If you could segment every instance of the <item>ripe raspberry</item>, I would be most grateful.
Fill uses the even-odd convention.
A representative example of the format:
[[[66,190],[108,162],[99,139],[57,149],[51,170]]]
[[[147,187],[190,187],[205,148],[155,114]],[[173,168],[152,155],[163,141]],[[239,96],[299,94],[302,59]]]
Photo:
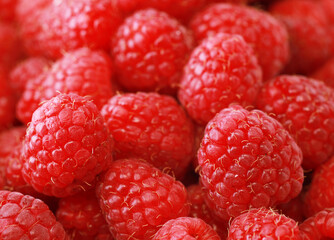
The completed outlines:
[[[28,195],[24,195],[18,192],[0,191],[0,239],[9,240],[13,240],[24,239],[28,240],[37,239],[42,239],[63,240],[67,239],[66,234],[61,224],[57,222],[55,217],[46,204],[39,200]]]
[[[180,101],[192,118],[200,124],[205,124],[211,119],[222,109],[227,107],[232,103],[237,103],[243,106],[249,106],[254,102],[262,84],[262,71],[253,52],[252,48],[248,45],[240,35],[219,34],[204,41],[193,52],[185,68],[185,72],[181,81],[180,88],[178,95]]]
[[[253,209],[239,216],[232,221],[229,231],[229,235],[227,240],[254,239],[286,240],[300,240],[299,236],[299,232],[298,225],[294,220],[279,214],[272,210],[262,208],[260,209]]]
[[[330,55],[330,45],[331,41],[329,33],[328,35],[329,26],[323,10],[319,4],[310,0],[282,0],[284,1],[279,1],[271,6],[270,12],[284,23],[289,33],[290,38],[291,60],[287,67],[286,72],[293,73],[309,74],[319,67],[327,60]]]
[[[207,224],[202,220],[197,218],[183,217],[178,218],[170,220],[164,224],[154,236],[153,240],[176,240],[191,239],[220,240],[220,238],[214,230]]]
[[[187,203],[187,193],[185,188],[182,183],[177,181],[173,178],[150,165],[138,159],[126,159],[113,162],[111,166],[104,176],[101,182],[97,187],[97,193],[100,200],[100,206],[109,225],[109,229],[116,240],[140,239],[151,239],[160,226],[169,220],[179,217],[187,216],[189,212],[189,206]]]
[[[33,22],[37,20],[38,19],[34,19],[37,15],[41,14],[46,7],[52,3],[52,1],[48,0],[36,0],[32,1],[28,0],[17,0],[17,3],[15,11],[16,15],[16,18],[19,24],[19,25],[28,24],[36,24]]]
[[[309,76],[315,79],[320,80],[324,82],[329,86],[333,88],[334,88],[334,58],[331,58],[323,65],[319,68],[313,73]]]
[[[187,188],[188,197],[188,201],[190,204],[190,210],[189,217],[198,218],[202,219],[214,229],[220,237],[222,239],[226,239],[228,234],[228,222],[226,221],[221,221],[217,218],[214,215],[206,204],[204,200],[205,192],[204,194],[203,188],[199,185],[192,185],[188,187]]]
[[[39,76],[39,75],[48,70],[51,65],[51,62],[44,58],[40,57],[33,57],[27,59],[20,63],[10,72],[10,76],[9,78],[10,84],[14,92],[18,99],[21,96],[25,89],[28,82],[33,80]]]
[[[13,22],[15,19],[15,10],[17,2],[17,0],[0,0],[0,21],[2,21]]]
[[[310,169],[316,167],[329,158],[334,152],[334,90],[326,86],[324,83],[311,79],[302,76],[282,75],[265,84],[258,97],[257,106],[262,110],[275,116],[290,133],[303,151],[303,168]]]
[[[116,159],[127,158],[142,158],[149,162],[161,170],[171,169],[177,177],[182,177],[187,169],[193,155],[194,139],[193,126],[183,110],[173,98],[169,96],[161,95],[157,93],[140,93],[117,95],[110,99],[101,111],[103,117],[111,134],[115,140],[115,155]]]
[[[52,1],[45,8],[43,2],[39,13],[31,17],[22,25],[21,32],[26,51],[32,56],[36,56],[41,55],[55,59],[60,58],[64,52],[71,51],[83,47],[88,47],[92,49],[98,49],[109,50],[110,41],[121,21],[118,11],[112,5],[109,0],[64,0],[60,1]]]
[[[166,88],[176,88],[180,80],[183,68],[186,62],[192,48],[192,37],[186,28],[165,13],[152,9],[140,11],[129,17],[125,21],[118,30],[112,45],[112,51],[115,63],[115,68],[118,74],[118,82],[128,90],[135,91],[139,90],[146,91],[151,91],[160,90]]]
[[[236,105],[219,112],[208,124],[198,154],[201,180],[206,192],[205,200],[211,210],[223,220],[227,220],[231,217],[236,217],[249,208],[267,207],[286,202],[296,197],[302,189],[303,177],[303,169],[301,168],[302,154],[300,149],[292,138],[279,122],[259,110],[247,111],[240,106]]]
[[[49,196],[63,197],[71,195],[91,187],[95,180],[96,175],[100,173],[107,168],[112,160],[111,152],[112,150],[112,141],[104,125],[103,119],[95,105],[87,99],[74,94],[60,94],[45,103],[35,111],[25,137],[23,159],[23,176],[27,183],[31,184],[37,191]]]
[[[58,220],[64,227],[71,239],[76,240],[85,240],[98,239],[101,233],[102,235],[109,236],[110,240],[112,239],[111,235],[108,228],[108,225],[105,220],[100,209],[98,200],[96,197],[94,192],[89,191],[87,192],[81,193],[65,198],[60,199],[58,208],[56,214]]]
[[[0,158],[3,158],[9,156],[18,145],[19,147],[19,145],[24,137],[26,132],[26,127],[14,127],[7,130],[0,132]]]
[[[111,83],[111,61],[105,53],[98,51],[93,51],[87,48],[82,48],[67,54],[52,65],[50,69],[33,80],[29,81],[23,94],[19,101],[17,108],[17,116],[22,122],[27,123],[31,120],[32,113],[36,110],[41,102],[48,100],[60,93],[74,93],[82,96],[86,96],[96,104],[98,108],[101,108],[113,94]]]
[[[195,34],[197,40],[200,41],[209,36],[213,36],[219,32],[234,34],[239,34],[254,48],[254,52],[258,57],[259,64],[262,68],[263,72],[263,79],[266,80],[277,74],[283,69],[289,58],[289,54],[288,35],[284,25],[279,22],[267,13],[254,8],[245,6],[220,3],[221,4],[214,4],[196,15],[191,22],[191,27]]]
[[[15,111],[15,107],[14,98],[12,95],[12,91],[5,75],[0,68],[0,131],[9,126],[13,123],[14,119]]]

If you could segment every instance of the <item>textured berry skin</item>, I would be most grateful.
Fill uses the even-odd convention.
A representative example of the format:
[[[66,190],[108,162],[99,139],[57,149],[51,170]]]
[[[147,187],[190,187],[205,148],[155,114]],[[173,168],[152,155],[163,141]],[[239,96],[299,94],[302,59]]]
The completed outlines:
[[[268,209],[261,208],[259,209],[253,209],[239,216],[233,220],[230,226],[228,240],[264,239],[277,240],[300,240],[298,227],[297,223],[293,220],[272,210]]]
[[[154,236],[153,240],[178,240],[189,239],[210,240],[220,240],[220,238],[214,230],[207,224],[201,219],[197,218],[183,217],[178,218],[170,220],[164,224]]]
[[[56,97],[46,102],[34,112],[31,122],[27,130],[25,138],[23,158],[23,176],[27,183],[31,184],[37,191],[49,196],[63,197],[71,195],[91,187],[95,180],[96,175],[100,173],[108,167],[112,160],[111,152],[112,150],[112,140],[105,127],[102,117],[94,104],[86,98],[73,94],[61,94]]]
[[[55,59],[60,58],[64,52],[71,51],[83,47],[88,47],[92,49],[98,49],[109,50],[110,42],[111,38],[120,24],[121,20],[119,13],[112,5],[109,0],[98,0],[94,1],[88,0],[65,0],[61,1],[53,1],[45,7],[41,7],[40,12],[31,17],[23,24],[21,32],[26,51],[32,56],[41,55]],[[43,1],[41,6],[44,6]]]
[[[315,79],[320,80],[326,83],[326,85],[330,86],[330,87],[334,88],[334,58],[331,58],[323,65],[310,75],[310,77]]]
[[[51,62],[44,58],[40,57],[33,57],[27,59],[20,63],[10,72],[9,79],[10,84],[14,92],[17,97],[20,97],[24,91],[28,82],[32,80],[32,81],[39,76],[39,75],[48,70],[51,65]]]
[[[334,208],[334,194],[333,190],[334,184],[334,157],[333,157],[323,164],[318,167],[315,172],[312,179],[311,185],[310,185],[305,197],[305,210],[307,216],[311,216],[322,210],[326,208]]]
[[[304,221],[299,227],[300,230],[301,240],[330,240],[334,238],[334,226],[333,222],[334,216],[334,208],[330,208],[324,210],[317,213],[313,216]]]
[[[284,23],[289,33],[290,38],[291,60],[286,69],[286,72],[294,74],[296,73],[305,74],[309,74],[322,65],[330,55],[330,48],[331,40],[329,32],[329,26],[324,11],[318,3],[311,0],[282,0],[284,1],[279,1],[271,6],[270,11],[272,14]],[[305,16],[309,16],[306,19]]]
[[[226,239],[228,234],[228,221],[221,221],[217,218],[214,215],[206,204],[204,198],[205,194],[203,189],[200,185],[196,184],[198,185],[192,185],[188,187],[187,188],[188,197],[188,201],[190,204],[190,210],[189,217],[195,218],[199,218],[203,220],[213,228],[213,230],[217,232],[221,239]]]
[[[111,166],[104,176],[97,188],[97,194],[100,200],[100,206],[109,225],[109,229],[116,240],[151,239],[158,229],[166,222],[171,219],[188,216],[189,210],[189,206],[187,203],[187,193],[185,188],[182,183],[177,181],[172,177],[164,173],[150,165],[138,159],[126,159],[113,162]]]
[[[94,51],[87,48],[82,48],[67,54],[52,65],[50,69],[31,81],[29,81],[23,94],[20,99],[16,110],[18,118],[23,122],[26,123],[30,122],[32,114],[38,107],[41,102],[48,100],[60,93],[74,93],[82,96],[86,96],[96,104],[99,109],[104,105],[113,94],[111,82],[111,76],[112,72],[110,59],[105,53],[98,51]]]
[[[153,91],[168,88],[176,88],[180,80],[183,67],[185,64],[192,48],[193,42],[192,36],[185,27],[165,13],[152,9],[139,11],[125,20],[118,30],[112,44],[112,52],[118,77],[118,82],[128,90],[135,91]]]
[[[13,22],[15,19],[15,10],[17,2],[17,0],[0,0],[0,21],[2,21]]]
[[[282,124],[292,135],[303,152],[303,168],[308,169],[313,168],[319,165],[330,157],[334,152],[334,91],[323,83],[306,77],[295,75],[282,75],[265,84],[258,97],[257,106],[260,109],[270,114],[282,123]]]
[[[303,169],[301,168],[302,152],[290,135],[279,122],[259,110],[247,111],[240,106],[236,105],[219,112],[208,124],[198,153],[201,181],[206,192],[205,200],[211,210],[223,220],[227,220],[231,217],[236,217],[249,208],[270,207],[280,203],[287,202],[298,195],[302,189],[303,177]]]
[[[5,73],[3,73],[0,68],[0,131],[8,127],[12,124],[14,120],[15,110],[15,100],[12,94],[12,91],[6,77]]]
[[[71,239],[76,240],[85,240],[98,239],[102,235],[108,236],[110,240],[113,239],[109,231],[108,226],[103,216],[97,199],[94,192],[89,191],[87,192],[81,193],[65,198],[60,199],[58,208],[56,214],[58,220],[64,227]]]
[[[283,69],[289,58],[289,50],[288,35],[284,25],[279,22],[267,13],[254,8],[240,5],[235,5],[224,3],[218,3],[210,6],[194,16],[190,26],[194,33],[197,41],[200,41],[209,36],[213,36],[219,32],[223,32],[233,34],[238,34],[242,35],[246,42],[250,44],[254,49],[254,51],[258,58],[259,63],[263,70],[263,79],[266,80],[277,74]]]
[[[0,191],[0,238],[5,240],[16,240],[20,239],[33,240],[42,239],[63,240],[67,239],[66,234],[61,224],[57,222],[55,217],[46,204],[39,200],[28,195],[24,195],[18,192]]]
[[[149,162],[161,170],[172,170],[178,178],[183,176],[193,156],[194,140],[193,125],[187,116],[184,111],[172,97],[155,93],[143,93],[139,92],[134,94],[130,93],[121,95],[117,95],[110,99],[108,103],[102,108],[101,113],[111,134],[115,140],[115,155],[116,159],[127,158],[142,158]]]
[[[178,93],[178,98],[189,114],[198,124],[205,124],[211,119],[222,109],[229,106],[232,103],[236,103],[246,107],[253,104],[260,89],[262,82],[262,70],[258,63],[252,48],[248,45],[240,35],[221,34],[221,33],[205,40],[194,50],[185,68],[185,72],[180,84],[180,89]]]

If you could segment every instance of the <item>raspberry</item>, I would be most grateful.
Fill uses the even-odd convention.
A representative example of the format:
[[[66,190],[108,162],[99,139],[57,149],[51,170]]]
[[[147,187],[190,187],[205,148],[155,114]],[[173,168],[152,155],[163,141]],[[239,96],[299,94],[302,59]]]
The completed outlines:
[[[55,59],[61,57],[63,53],[83,47],[88,47],[92,49],[98,49],[109,50],[110,41],[121,21],[118,11],[112,5],[109,0],[64,0],[60,1],[52,1],[46,8],[43,0],[40,12],[29,19],[22,25],[22,36],[26,51],[33,56],[41,55]]]
[[[205,126],[195,124],[194,133],[195,137],[194,142],[194,149],[195,153],[198,153],[197,152],[200,147],[201,142],[203,137],[204,137],[205,127]],[[193,169],[197,170],[198,164],[197,154],[196,154],[195,155],[192,159],[192,163]]]
[[[316,167],[329,158],[334,152],[334,91],[323,83],[318,81],[301,76],[282,75],[265,84],[258,97],[257,106],[262,110],[268,113],[273,114],[275,118],[281,122],[294,138],[303,152],[303,168],[310,169]]]
[[[262,68],[263,72],[263,79],[266,80],[277,74],[283,69],[289,58],[289,54],[288,35],[284,25],[279,22],[267,13],[263,11],[247,6],[220,3],[212,5],[196,15],[194,17],[190,25],[195,34],[197,40],[200,41],[209,36],[212,36],[219,32],[234,34],[239,34],[254,48],[254,52],[258,57],[259,64]]]
[[[153,240],[176,240],[191,239],[220,240],[220,238],[214,230],[202,220],[197,218],[183,217],[178,218],[170,220],[164,224],[154,236]]]
[[[299,231],[297,223],[293,220],[272,210],[262,208],[260,209],[253,209],[239,216],[232,221],[229,231],[229,235],[227,240],[252,239],[260,239],[283,240],[300,240],[299,235]]]
[[[192,47],[192,37],[186,28],[165,13],[152,9],[140,11],[129,17],[125,21],[120,27],[117,32],[112,45],[112,51],[115,63],[115,67],[118,74],[118,82],[128,90],[135,91],[139,90],[144,91],[151,91],[160,90],[166,88],[176,88],[180,80],[183,68]]]
[[[17,0],[0,0],[0,21],[4,21],[13,22],[15,19],[15,10],[17,2]]]
[[[256,99],[257,94],[260,89],[262,81],[262,71],[251,48],[240,35],[219,34],[202,42],[193,52],[185,68],[185,72],[181,82],[178,96],[180,101],[194,120],[200,124],[205,124],[211,119],[222,109],[229,106],[230,103],[237,103],[246,106],[251,105]]]
[[[14,119],[15,111],[15,107],[14,98],[11,93],[12,91],[5,75],[0,68],[0,131],[9,126],[13,123]]]
[[[305,201],[306,215],[311,216],[322,210],[326,208],[330,208],[334,207],[334,193],[332,190],[334,186],[334,156],[332,158],[317,168],[313,176],[312,181],[306,194]]]
[[[334,88],[334,58],[330,58],[325,64],[319,68],[313,73],[309,76],[312,78],[323,81],[324,82],[329,86],[333,88]]]
[[[67,54],[52,65],[50,69],[34,79],[29,81],[23,94],[19,101],[17,108],[17,113],[18,117],[22,122],[27,123],[31,120],[32,113],[36,110],[41,102],[48,100],[60,93],[73,93],[88,97],[100,108],[104,105],[113,94],[112,86],[110,81],[112,72],[111,69],[111,61],[105,53],[98,51],[93,51],[87,48],[82,48]]]
[[[112,141],[104,125],[103,119],[95,105],[87,99],[74,94],[61,94],[44,103],[34,113],[31,122],[27,130],[24,146],[23,161],[23,176],[27,183],[31,184],[35,190],[46,195],[61,197],[69,196],[91,187],[95,180],[96,175],[100,173],[107,168],[112,160],[111,152],[112,150]]]
[[[8,240],[27,239],[25,240],[42,239],[64,240],[67,239],[66,234],[61,224],[57,222],[55,217],[46,204],[41,201],[30,196],[15,192],[4,191],[0,191],[0,238]]]
[[[199,185],[192,185],[188,187],[187,186],[188,200],[190,204],[190,211],[189,216],[195,218],[199,218],[203,220],[213,228],[217,233],[220,237],[222,239],[226,239],[228,234],[228,222],[226,221],[221,221],[214,216],[214,215],[206,204],[204,200],[204,192],[201,186]]]
[[[48,0],[36,0],[32,1],[28,0],[18,0],[15,11],[17,20],[18,21],[20,25],[25,24],[34,24],[35,19],[34,19],[37,15],[41,14],[46,7],[52,3],[52,1]]]
[[[14,127],[7,130],[0,132],[0,158],[3,158],[8,156],[13,152],[16,147],[20,145],[21,142],[25,135],[26,131],[26,127]]]
[[[151,239],[160,226],[169,220],[174,218],[187,216],[189,212],[189,206],[187,203],[187,193],[184,185],[173,178],[150,165],[138,159],[126,159],[113,162],[111,166],[104,176],[97,188],[97,193],[100,200],[100,206],[109,225],[109,229],[116,240],[140,239]]]
[[[300,194],[299,196],[293,199],[286,203],[278,205],[276,208],[286,216],[293,219],[294,220],[299,223],[303,222],[304,218],[303,203],[304,205],[303,198],[303,194]]]
[[[334,238],[334,226],[333,222],[334,216],[334,209],[330,208],[319,212],[313,216],[304,221],[299,227],[301,235],[301,240],[329,240]]]
[[[231,217],[236,217],[249,208],[268,207],[281,203],[287,202],[298,195],[302,189],[303,177],[303,169],[301,168],[302,154],[300,149],[292,138],[279,122],[259,110],[247,111],[239,105],[224,109],[215,116],[208,124],[198,153],[201,181],[205,189],[205,200],[211,210],[223,220],[227,220]]]
[[[157,93],[140,93],[117,95],[110,99],[101,111],[103,117],[111,134],[115,140],[115,155],[116,159],[127,158],[142,158],[149,162],[159,169],[164,170],[171,169],[177,177],[182,177],[186,171],[193,155],[194,139],[193,126],[183,110],[173,98],[169,96],[161,95]]]
[[[330,55],[330,45],[331,41],[329,33],[328,35],[329,26],[323,10],[319,4],[310,0],[282,0],[284,1],[279,1],[271,6],[270,12],[285,24],[289,33],[290,38],[291,60],[287,67],[286,72],[291,73],[297,73],[306,74],[310,73],[323,64]]]
[[[104,235],[112,240],[111,234],[108,229],[108,226],[103,216],[97,199],[94,192],[89,191],[87,192],[81,193],[65,198],[60,199],[58,208],[56,214],[58,220],[64,227],[71,239],[76,240],[85,240],[98,239],[100,235]]]
[[[39,76],[39,75],[48,70],[51,64],[47,59],[40,57],[34,57],[27,59],[17,65],[10,73],[10,79],[9,77],[10,84],[15,93],[15,94],[18,98],[21,96],[25,89],[28,82],[33,80]]]

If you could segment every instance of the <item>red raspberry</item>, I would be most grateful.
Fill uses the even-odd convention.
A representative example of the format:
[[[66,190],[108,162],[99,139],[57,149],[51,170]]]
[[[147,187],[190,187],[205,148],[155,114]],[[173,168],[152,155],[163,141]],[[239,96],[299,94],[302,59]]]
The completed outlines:
[[[97,199],[94,192],[89,191],[87,192],[81,193],[65,198],[60,199],[58,208],[56,214],[58,220],[64,227],[71,239],[76,240],[85,240],[98,239],[102,235],[109,238],[111,240],[113,239],[109,231],[108,226],[103,216]]]
[[[185,64],[192,48],[192,37],[186,28],[165,13],[152,9],[140,11],[129,17],[125,21],[118,30],[112,45],[112,51],[114,58],[119,83],[129,90],[134,91],[140,90],[151,91],[173,88],[177,87]]]
[[[41,55],[55,59],[61,57],[63,53],[83,47],[88,47],[92,49],[98,49],[109,50],[110,41],[121,21],[118,11],[114,8],[109,0],[64,0],[60,1],[53,1],[45,7],[42,1],[40,12],[29,19],[22,25],[22,36],[26,50],[31,56]]]
[[[211,210],[223,220],[238,216],[244,211],[252,207],[267,207],[286,202],[296,197],[302,189],[303,177],[303,169],[301,168],[302,152],[290,135],[279,122],[259,110],[247,111],[240,106],[236,105],[219,112],[208,124],[198,154],[201,180],[206,192],[205,200]]]
[[[31,184],[37,191],[49,196],[63,197],[71,195],[91,187],[95,180],[96,175],[105,170],[110,164],[112,160],[111,152],[112,150],[112,141],[104,125],[103,119],[95,105],[87,99],[74,94],[60,94],[45,103],[34,112],[31,122],[27,130],[24,146],[23,161],[23,176],[27,183]]]
[[[27,123],[31,120],[32,113],[36,110],[41,102],[48,100],[60,93],[75,93],[82,96],[86,96],[96,104],[98,108],[101,108],[113,94],[111,83],[111,61],[105,53],[98,51],[93,51],[87,48],[83,48],[67,54],[52,65],[50,69],[37,77],[36,79],[29,81],[17,107],[17,113],[18,117],[22,122]]]
[[[303,151],[303,167],[307,169],[313,168],[319,165],[334,154],[334,90],[328,87],[322,82],[311,79],[301,76],[297,76],[282,75],[265,84],[258,97],[257,106],[262,110],[273,115],[278,120],[282,123],[285,128],[289,131]]]
[[[180,89],[178,95],[180,101],[194,120],[200,124],[205,124],[214,117],[217,112],[233,103],[237,103],[243,106],[249,106],[254,102],[262,84],[262,71],[253,52],[252,48],[248,45],[240,35],[218,34],[202,42],[193,52],[185,68],[185,72],[181,82]]]
[[[334,156],[332,158],[317,168],[313,176],[312,181],[306,194],[305,199],[305,208],[307,216],[311,216],[322,210],[326,208],[334,208],[334,194],[333,190],[334,184]]]
[[[24,195],[18,192],[0,191],[0,239],[11,240],[26,239],[24,240],[42,239],[63,240],[67,239],[66,234],[61,224],[57,222],[55,217],[46,204],[39,200],[28,195]]]
[[[134,94],[130,93],[121,95],[117,95],[110,99],[108,103],[103,108],[101,112],[112,136],[115,138],[115,155],[116,159],[127,158],[142,158],[149,162],[159,169],[164,170],[171,169],[177,177],[182,177],[186,171],[193,155],[194,139],[193,126],[183,110],[173,98],[169,96],[161,95],[157,93],[139,93]]]
[[[5,75],[0,68],[0,131],[9,126],[13,123],[15,114],[15,107],[14,98],[12,94],[12,91]]]
[[[177,181],[172,177],[164,173],[150,165],[138,159],[126,159],[113,162],[111,166],[104,176],[97,188],[97,192],[102,210],[109,225],[109,229],[116,240],[140,239],[151,239],[157,230],[166,222],[171,219],[179,217],[187,216],[189,212],[189,206],[187,203],[187,193],[185,188],[182,183]]]
[[[23,127],[14,127],[4,131],[0,132],[0,158],[3,158],[8,156],[13,152],[16,147],[20,145],[21,142],[25,135],[26,131],[26,127],[25,126]]]
[[[170,220],[164,224],[154,236],[153,240],[178,240],[191,239],[220,240],[220,238],[214,230],[207,224],[202,220],[197,218],[183,217],[178,218]]]
[[[28,82],[32,81],[36,78],[41,74],[49,69],[51,62],[44,58],[40,57],[33,57],[25,60],[17,65],[10,73],[10,79],[9,77],[10,84],[15,93],[16,97],[20,97],[24,91]]]
[[[34,21],[36,16],[42,13],[42,12],[46,7],[52,3],[52,1],[48,0],[33,0],[35,1],[27,0],[17,0],[16,13],[16,18],[20,25],[27,24],[35,24]]]
[[[291,60],[287,67],[286,71],[290,73],[298,73],[307,74],[312,72],[324,63],[330,55],[330,45],[331,41],[329,33],[328,35],[329,26],[323,10],[319,4],[310,0],[282,0],[284,1],[279,1],[271,6],[270,12],[283,22],[286,26],[289,33],[290,38]]]
[[[15,19],[15,10],[17,2],[17,0],[0,0],[0,21],[4,21],[13,22]]]
[[[286,240],[300,240],[299,235],[299,231],[297,223],[293,220],[272,210],[262,208],[260,209],[253,209],[239,216],[232,221],[229,231],[229,235],[227,240],[254,239]]]
[[[293,199],[286,203],[276,206],[276,210],[277,208],[281,213],[290,218],[291,218],[297,222],[301,223],[304,219],[304,215],[303,204],[304,206],[303,198],[303,194],[300,194],[299,196]]]
[[[325,64],[319,68],[313,73],[309,76],[315,79],[320,80],[324,82],[329,86],[333,88],[334,88],[334,58],[330,58]]]
[[[190,204],[190,211],[189,216],[195,218],[199,218],[203,220],[213,228],[217,233],[220,237],[222,239],[226,239],[228,234],[228,222],[226,221],[221,221],[214,216],[214,215],[206,204],[204,200],[205,192],[204,194],[203,188],[199,185],[192,185],[188,187],[187,188],[188,197],[188,201]]]
[[[191,27],[195,34],[197,40],[200,41],[209,36],[212,36],[219,32],[223,32],[233,34],[240,34],[254,49],[255,54],[258,56],[258,60],[263,72],[263,79],[266,80],[277,74],[283,69],[289,58],[289,54],[288,35],[284,25],[279,22],[274,18],[265,12],[251,7],[221,3],[212,5],[203,11],[195,15],[191,23]]]

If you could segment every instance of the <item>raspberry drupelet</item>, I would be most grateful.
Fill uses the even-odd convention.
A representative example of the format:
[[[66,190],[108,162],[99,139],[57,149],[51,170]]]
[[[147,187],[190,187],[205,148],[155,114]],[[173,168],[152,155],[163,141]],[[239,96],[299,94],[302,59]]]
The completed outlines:
[[[102,108],[101,113],[111,134],[115,140],[115,158],[117,159],[133,157],[138,158],[142,158],[149,162],[161,170],[167,171],[171,170],[178,178],[182,178],[186,171],[194,154],[194,130],[193,124],[179,104],[172,97],[155,93],[147,93],[139,92],[137,93],[128,93],[121,95],[116,95]]]
[[[67,240],[67,237],[63,227],[56,219],[56,218],[45,203],[28,195],[24,195],[18,192],[0,191],[0,239],[9,240],[15,240],[22,239],[29,240],[38,239]]]
[[[283,68],[289,59],[289,45],[287,32],[283,24],[266,12],[257,9],[252,7],[240,5],[224,3],[218,3],[212,5],[195,15],[190,24],[191,28],[194,32],[196,40],[200,42],[205,38],[221,32],[232,34],[240,34],[244,39],[248,43],[254,48],[254,52],[258,58],[259,64],[262,68],[263,72],[263,79],[266,80],[278,74]]]
[[[97,186],[97,193],[104,216],[109,225],[109,229],[115,239],[119,240],[138,239],[143,239],[147,240],[152,239],[157,230],[168,220],[187,216],[189,212],[189,206],[187,202],[187,193],[185,188],[182,183],[177,181],[172,177],[166,174],[149,164],[139,159],[124,159],[113,162],[110,168],[103,176],[101,181]]]
[[[104,124],[102,117],[94,104],[86,98],[73,94],[61,94],[47,101],[35,111],[25,137],[23,155],[23,168],[22,170],[25,181],[33,186],[35,190],[49,196],[64,197],[78,193],[93,186],[97,175],[108,168],[112,160],[112,148],[113,142]]]
[[[293,139],[280,123],[263,112],[258,110],[248,111],[237,105],[220,111],[206,126],[205,134],[198,152],[198,158],[200,169],[200,179],[205,191],[205,201],[210,209],[223,220],[227,220],[231,217],[236,217],[249,208],[269,207],[286,202],[298,195],[302,189],[303,177],[303,169],[301,168],[302,152]]]
[[[314,168],[327,160],[334,152],[334,90],[326,85],[322,82],[302,76],[294,75],[281,75],[266,83],[263,87],[258,96],[257,107],[266,112],[278,120],[289,132],[293,136],[297,143],[303,151],[303,168],[308,169]]]
[[[233,103],[239,104],[245,107],[252,105],[256,98],[262,84],[262,70],[250,45],[248,45],[240,35],[233,35],[220,33],[203,41],[193,52],[185,68],[183,77],[180,84],[180,89],[178,93],[178,98],[189,114],[198,124],[205,124],[214,117],[217,112]]]
[[[24,91],[18,103],[16,110],[18,118],[23,122],[26,123],[30,122],[32,114],[38,107],[41,102],[48,100],[60,93],[74,93],[79,95],[88,97],[100,109],[108,100],[113,94],[113,89],[111,81],[112,70],[111,60],[108,55],[101,51],[94,51],[87,48],[82,48],[68,53],[62,58],[55,62],[50,68],[50,69],[28,82]]]
[[[284,240],[300,240],[298,224],[292,219],[278,213],[273,210],[261,208],[257,209],[252,209],[245,213],[235,218],[232,222],[229,229],[229,234],[227,240],[256,239]]]
[[[178,86],[181,76],[183,67],[187,60],[193,45],[193,38],[189,31],[176,20],[172,18],[165,13],[152,9],[148,9],[139,11],[125,20],[118,30],[113,40],[112,48],[112,52],[119,83],[128,90],[133,91],[151,91],[162,90],[170,92]]]

